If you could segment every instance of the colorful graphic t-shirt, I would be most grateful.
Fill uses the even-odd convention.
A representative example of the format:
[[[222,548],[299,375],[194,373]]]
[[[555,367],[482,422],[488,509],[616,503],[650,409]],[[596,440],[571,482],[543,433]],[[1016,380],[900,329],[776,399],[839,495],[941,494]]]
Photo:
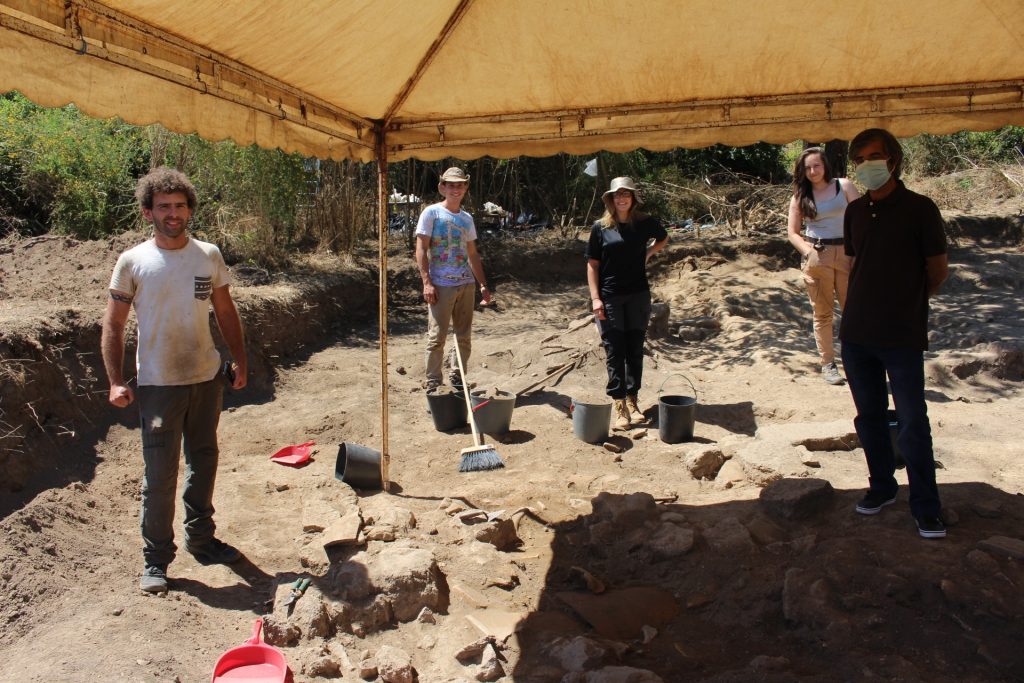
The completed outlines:
[[[431,280],[435,286],[458,286],[475,282],[468,260],[467,243],[477,239],[474,222],[470,214],[461,210],[456,214],[449,211],[440,203],[426,207],[421,214],[416,229],[416,235],[430,236],[429,263],[429,272]]]
[[[205,382],[216,376],[220,363],[220,356],[213,342],[210,325],[211,296],[212,290],[229,284],[229,274],[219,250],[215,245],[191,239],[182,249],[168,250],[157,247],[154,240],[147,241],[121,254],[114,269],[109,288],[131,295],[138,324],[137,368],[139,385],[154,386],[178,386]]]

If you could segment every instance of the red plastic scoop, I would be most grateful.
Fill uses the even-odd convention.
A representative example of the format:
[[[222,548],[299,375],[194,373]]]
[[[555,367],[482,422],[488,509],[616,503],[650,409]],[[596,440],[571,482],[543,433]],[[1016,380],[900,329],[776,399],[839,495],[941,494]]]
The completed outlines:
[[[243,645],[230,649],[220,656],[215,666],[212,679],[213,683],[230,683],[236,681],[244,681],[248,683],[285,683],[288,669],[284,655],[277,649],[260,641],[260,634],[263,622],[261,617],[255,621],[252,637]]]
[[[311,447],[316,445],[315,441],[311,441],[303,444],[287,446],[281,449],[271,456],[271,460],[284,465],[297,466],[306,462],[310,459]]]

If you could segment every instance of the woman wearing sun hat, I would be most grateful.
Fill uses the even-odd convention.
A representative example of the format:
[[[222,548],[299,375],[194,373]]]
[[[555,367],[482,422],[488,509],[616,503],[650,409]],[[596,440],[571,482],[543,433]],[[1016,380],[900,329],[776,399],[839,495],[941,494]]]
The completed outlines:
[[[585,253],[592,308],[606,354],[608,379],[606,391],[615,403],[616,428],[623,430],[646,421],[637,401],[642,379],[644,345],[651,312],[651,295],[646,273],[646,262],[666,245],[669,236],[660,222],[637,209],[642,203],[633,180],[628,177],[618,177],[611,181],[610,189],[602,195],[606,212],[593,226]]]

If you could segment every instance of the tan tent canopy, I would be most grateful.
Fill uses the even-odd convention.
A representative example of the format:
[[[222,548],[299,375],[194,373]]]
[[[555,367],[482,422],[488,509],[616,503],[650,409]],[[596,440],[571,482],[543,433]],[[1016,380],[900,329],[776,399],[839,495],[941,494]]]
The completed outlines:
[[[382,131],[388,159],[534,155],[648,149],[848,137],[866,126],[880,125],[902,136],[1024,124],[1024,4],[1021,0],[848,0],[838,3],[785,0],[645,0],[636,4],[604,0],[263,0],[255,3],[238,0],[0,0],[0,91],[17,89],[44,106],[74,103],[94,117],[118,116],[137,124],[159,122],[173,130],[322,157],[372,160]]]

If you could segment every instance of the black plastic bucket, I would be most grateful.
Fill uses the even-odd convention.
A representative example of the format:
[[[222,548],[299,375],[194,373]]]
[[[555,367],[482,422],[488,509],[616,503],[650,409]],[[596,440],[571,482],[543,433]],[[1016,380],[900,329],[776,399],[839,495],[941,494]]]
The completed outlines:
[[[467,410],[464,395],[446,389],[441,391],[430,391],[426,394],[429,410],[436,430],[444,432],[467,425]]]
[[[661,395],[665,384],[672,375],[666,378],[659,389],[659,410],[658,414],[659,438],[666,443],[673,444],[693,440],[695,421],[695,414],[697,403],[696,390],[691,381],[684,375],[678,374],[689,383],[694,396],[674,395]]]
[[[471,400],[473,407],[473,414],[478,431],[485,434],[496,435],[506,434],[510,429],[511,422],[516,401],[516,395],[506,391],[498,390],[488,397],[484,391],[478,391],[471,393]]]
[[[380,452],[365,446],[346,442],[339,444],[335,472],[335,477],[354,488],[372,490],[382,490],[381,457]]]
[[[608,439],[610,426],[612,403],[588,404],[572,399],[570,405],[574,435],[579,439],[588,443],[601,443]]]

